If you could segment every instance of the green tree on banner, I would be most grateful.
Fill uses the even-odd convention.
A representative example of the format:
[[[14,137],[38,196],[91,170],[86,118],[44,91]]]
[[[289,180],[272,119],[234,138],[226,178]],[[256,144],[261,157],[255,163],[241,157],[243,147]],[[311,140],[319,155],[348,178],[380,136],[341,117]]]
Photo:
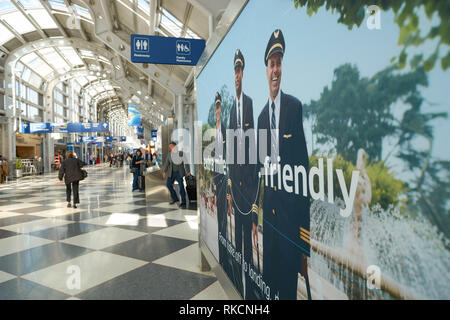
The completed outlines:
[[[434,41],[436,42],[434,51],[428,57],[418,54],[409,59],[411,67],[423,66],[427,72],[434,68],[436,61],[440,60],[442,69],[445,70],[450,66],[450,51],[448,47],[450,44],[450,1],[442,0],[349,0],[293,0],[295,8],[306,7],[307,13],[310,17],[322,7],[337,13],[339,15],[338,22],[348,26],[351,30],[355,25],[359,28],[364,21],[367,13],[372,15],[374,12],[368,13],[368,6],[375,5],[385,11],[392,10],[395,15],[394,19],[399,28],[399,33],[398,44],[402,46],[402,50],[398,57],[393,57],[392,62],[397,61],[397,66],[401,69],[405,66],[408,60],[408,54],[407,50],[411,47],[418,47],[429,41]],[[424,21],[420,21],[420,16],[417,12],[423,10],[429,23],[433,19],[438,18],[438,24],[432,25],[430,29],[425,32],[418,27],[424,25]]]
[[[424,100],[419,89],[428,85],[427,73],[420,67],[407,73],[399,73],[396,65],[392,65],[369,78],[361,78],[357,67],[346,63],[335,69],[331,88],[325,87],[319,99],[304,106],[305,116],[313,121],[313,132],[319,144],[333,144],[336,153],[341,155],[348,161],[355,161],[358,149],[363,148],[368,154],[371,162],[385,162],[390,155],[394,154],[405,163],[409,171],[415,176],[407,182],[408,205],[411,215],[415,215],[419,211],[429,218],[447,238],[450,238],[448,200],[450,193],[450,162],[432,158],[434,139],[432,121],[438,118],[446,118],[448,113],[423,113]],[[383,140],[390,138],[390,151],[386,158],[382,160],[383,148]],[[418,139],[426,140],[428,146],[420,148],[417,143]]]

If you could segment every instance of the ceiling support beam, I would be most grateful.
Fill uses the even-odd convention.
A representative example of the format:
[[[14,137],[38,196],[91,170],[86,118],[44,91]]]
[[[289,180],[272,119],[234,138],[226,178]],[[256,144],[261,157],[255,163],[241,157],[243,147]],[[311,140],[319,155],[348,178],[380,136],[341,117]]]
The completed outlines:
[[[89,8],[92,17],[94,17],[95,33],[96,37],[106,45],[125,59],[136,66],[140,71],[160,84],[164,88],[174,95],[185,94],[185,88],[181,82],[171,77],[164,71],[155,65],[149,64],[135,63],[131,62],[131,48],[128,42],[119,37],[116,33],[112,31],[112,23],[111,16],[109,11],[110,1],[106,0],[98,0],[94,2],[86,0],[81,0],[87,8]]]
[[[47,1],[43,0],[39,0],[40,3],[47,12],[51,17],[54,22],[57,26],[61,34],[65,37],[69,37],[69,36],[62,26],[58,19],[53,15],[50,7],[49,6]]]

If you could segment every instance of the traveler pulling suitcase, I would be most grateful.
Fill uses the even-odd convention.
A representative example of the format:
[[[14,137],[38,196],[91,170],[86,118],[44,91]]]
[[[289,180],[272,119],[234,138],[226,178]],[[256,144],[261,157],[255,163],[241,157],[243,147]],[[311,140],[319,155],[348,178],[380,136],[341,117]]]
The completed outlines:
[[[190,175],[185,177],[186,181],[186,190],[188,195],[189,201],[197,201],[196,184],[196,180],[194,176]]]

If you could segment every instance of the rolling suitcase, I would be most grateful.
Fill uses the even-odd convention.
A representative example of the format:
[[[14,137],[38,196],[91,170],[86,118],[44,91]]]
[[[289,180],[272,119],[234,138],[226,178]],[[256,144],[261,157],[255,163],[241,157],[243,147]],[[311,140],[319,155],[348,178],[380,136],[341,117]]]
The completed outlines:
[[[145,176],[139,175],[138,178],[138,186],[140,191],[145,191]]]
[[[197,201],[196,182],[195,177],[191,175],[192,176],[187,176],[185,177],[186,181],[186,190],[188,195],[189,201]]]

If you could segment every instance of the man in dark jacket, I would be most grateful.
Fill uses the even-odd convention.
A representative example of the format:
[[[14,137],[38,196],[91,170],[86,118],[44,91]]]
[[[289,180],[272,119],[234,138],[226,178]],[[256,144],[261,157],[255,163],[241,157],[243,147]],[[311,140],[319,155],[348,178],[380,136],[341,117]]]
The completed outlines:
[[[190,170],[189,164],[187,164],[187,160],[182,151],[177,151],[176,143],[172,141],[169,145],[170,152],[167,156],[166,160],[163,167],[163,179],[167,176],[166,185],[170,192],[172,200],[170,203],[171,204],[178,202],[178,197],[173,186],[173,185],[176,180],[179,186],[180,190],[181,201],[180,208],[186,208],[186,201],[185,190],[183,182],[183,177],[191,175]],[[171,157],[176,157],[180,158],[175,160],[182,160],[180,161],[176,161]],[[178,154],[178,155],[173,156],[173,154]]]
[[[66,187],[66,195],[68,204],[67,207],[71,207],[71,193],[73,187],[74,203],[73,207],[77,208],[76,206],[79,202],[79,181],[83,178],[81,170],[83,163],[78,159],[74,157],[72,151],[66,151],[66,159],[62,164],[59,170],[59,180],[62,181],[64,176]]]

